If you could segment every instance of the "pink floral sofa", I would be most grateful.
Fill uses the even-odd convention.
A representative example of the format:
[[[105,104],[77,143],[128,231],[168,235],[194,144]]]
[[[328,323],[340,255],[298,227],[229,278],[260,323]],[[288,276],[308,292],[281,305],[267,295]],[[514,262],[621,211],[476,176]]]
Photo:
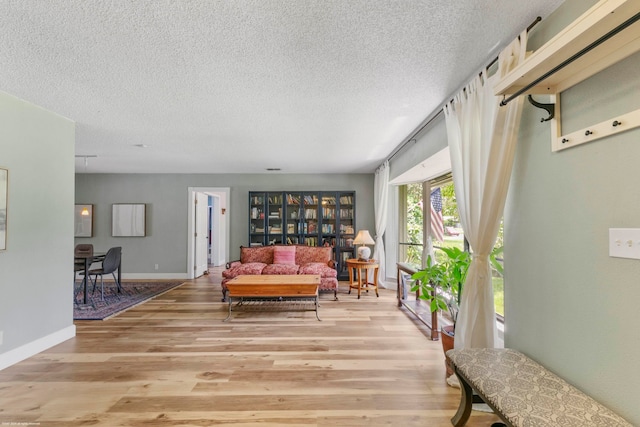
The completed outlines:
[[[226,301],[227,288],[225,283],[239,275],[276,275],[281,274],[285,275],[298,274],[316,274],[321,276],[321,283],[319,289],[323,291],[333,291],[336,299],[338,287],[337,273],[332,256],[332,247],[317,247],[297,245],[276,246],[241,247],[240,260],[227,263],[226,268],[222,273],[223,278],[222,283],[223,301]]]

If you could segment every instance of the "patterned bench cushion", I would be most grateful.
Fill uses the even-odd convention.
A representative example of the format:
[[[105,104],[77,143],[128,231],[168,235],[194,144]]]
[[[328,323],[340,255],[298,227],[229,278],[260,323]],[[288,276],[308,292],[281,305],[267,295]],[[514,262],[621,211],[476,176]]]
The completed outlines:
[[[583,393],[523,354],[512,349],[485,349],[473,348],[451,350],[446,353],[458,371],[469,380],[469,385],[487,398],[494,407],[499,409],[506,419],[515,426],[528,427],[611,427],[618,426],[633,427],[627,421]]]

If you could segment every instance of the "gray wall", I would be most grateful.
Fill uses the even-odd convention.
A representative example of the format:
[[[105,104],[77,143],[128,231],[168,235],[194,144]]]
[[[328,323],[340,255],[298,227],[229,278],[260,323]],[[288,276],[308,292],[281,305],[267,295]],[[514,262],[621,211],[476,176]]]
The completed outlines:
[[[373,195],[373,174],[341,174],[305,175],[271,174],[212,174],[208,175],[152,174],[77,174],[76,179],[76,204],[94,204],[94,238],[77,238],[76,242],[93,243],[96,248],[103,249],[113,246],[123,246],[123,274],[186,274],[187,253],[188,187],[227,187],[231,189],[228,214],[230,219],[230,252],[227,260],[237,259],[239,255],[239,246],[248,244],[248,191],[326,190],[354,190],[356,194],[356,227],[374,230]],[[111,207],[112,203],[147,203],[147,237],[135,238],[111,237]],[[154,270],[156,264],[160,265],[158,271]]]
[[[413,140],[404,145],[400,151],[396,153],[390,162],[390,170],[389,179],[392,180],[435,154],[448,146],[446,130],[445,115],[441,114],[436,117],[423,129],[419,133]]]
[[[608,228],[640,228],[640,166],[640,128],[556,153],[550,151],[550,125],[539,123],[545,112],[526,104],[505,216],[505,345],[521,350],[625,417],[634,425],[640,425],[640,412],[637,401],[640,372],[638,365],[640,350],[640,311],[637,306],[640,296],[640,261],[608,257]],[[568,133],[640,108],[640,55],[636,54],[562,94],[563,133]],[[566,14],[570,5],[579,3],[573,1],[564,5],[562,12]]]
[[[73,253],[73,223],[75,126],[73,122],[0,91],[0,167],[9,169],[7,249],[0,252],[0,329],[3,333],[3,342],[0,346],[0,369],[67,339],[75,334],[72,318],[73,305],[73,273],[71,268]]]

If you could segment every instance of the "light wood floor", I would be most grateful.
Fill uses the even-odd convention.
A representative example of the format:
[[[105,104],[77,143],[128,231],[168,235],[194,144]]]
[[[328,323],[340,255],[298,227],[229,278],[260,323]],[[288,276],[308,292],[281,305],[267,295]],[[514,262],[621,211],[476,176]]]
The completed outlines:
[[[77,337],[0,372],[0,425],[79,426],[193,426],[231,425],[238,427],[257,424],[263,426],[448,426],[459,402],[459,390],[446,386],[441,343],[427,340],[427,331],[396,306],[395,291],[381,290],[379,299],[371,292],[358,300],[355,294],[347,295],[348,285],[342,282],[338,301],[332,301],[332,294],[321,294],[320,323],[312,312],[238,313],[226,324],[227,305],[220,301],[220,269],[212,269],[211,274],[185,284],[157,298],[106,321],[77,321]],[[468,426],[488,426],[499,419],[494,415],[474,411]]]

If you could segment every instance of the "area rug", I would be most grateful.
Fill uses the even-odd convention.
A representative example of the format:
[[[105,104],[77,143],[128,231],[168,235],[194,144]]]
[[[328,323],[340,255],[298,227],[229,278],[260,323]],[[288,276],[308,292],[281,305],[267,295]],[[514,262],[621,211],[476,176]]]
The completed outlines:
[[[84,293],[81,287],[75,298],[74,309],[74,320],[104,320],[119,314],[128,309],[147,301],[168,291],[184,283],[184,281],[155,281],[141,282],[122,282],[122,293],[117,292],[117,288],[114,282],[105,282],[104,289],[104,301],[102,301],[99,282],[94,292],[91,292],[92,288],[90,283],[88,287],[87,298],[87,304],[84,304]],[[75,286],[82,286],[78,284]]]

